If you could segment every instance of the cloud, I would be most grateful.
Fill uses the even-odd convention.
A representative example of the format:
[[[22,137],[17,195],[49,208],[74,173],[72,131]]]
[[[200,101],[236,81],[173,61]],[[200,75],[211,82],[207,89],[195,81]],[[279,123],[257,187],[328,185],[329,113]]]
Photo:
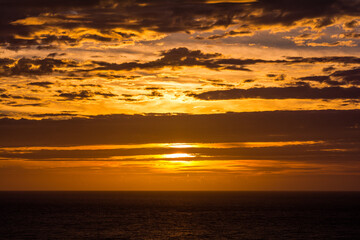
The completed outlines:
[[[193,50],[183,47],[166,50],[160,53],[160,58],[156,60],[142,63],[137,61],[121,63],[120,64],[101,61],[93,61],[94,64],[99,66],[87,71],[106,71],[110,70],[115,71],[129,71],[138,69],[145,70],[151,70],[160,69],[166,67],[170,67],[174,68],[179,67],[187,67],[198,66],[213,70],[224,70],[247,71],[252,71],[245,66],[261,63],[264,64],[288,64],[311,63],[339,63],[360,64],[360,58],[351,56],[317,57],[303,58],[305,57],[287,57],[284,59],[273,60],[259,59],[248,59],[226,58],[221,53],[205,53],[199,50]],[[284,79],[286,75],[279,75],[279,80]]]
[[[295,26],[300,23],[317,28],[321,28],[333,25],[336,19],[347,16],[346,26],[356,26],[348,17],[359,16],[360,4],[358,0],[332,0],[328,1],[322,0],[297,0],[291,1],[269,0],[223,3],[214,4],[206,1],[198,0],[176,1],[169,2],[161,0],[145,1],[147,2],[133,0],[125,1],[110,0],[81,2],[67,0],[46,2],[39,0],[29,2],[25,0],[17,0],[12,3],[2,3],[0,13],[2,17],[0,24],[0,44],[10,49],[17,50],[24,47],[35,46],[42,48],[53,48],[60,44],[72,46],[77,45],[84,40],[106,43],[113,41],[119,44],[125,44],[129,41],[145,40],[152,37],[143,34],[147,31],[160,34],[165,33],[202,31],[226,27],[238,24],[247,25],[256,29],[266,26],[280,25],[284,27]],[[215,39],[226,37],[222,34],[211,37]],[[226,35],[238,35],[234,29],[233,32],[229,31]]]
[[[119,63],[114,63],[103,61],[81,62],[72,60],[49,58],[36,58],[32,59],[26,58],[13,59],[7,58],[0,58],[0,76],[4,76],[8,77],[15,76],[34,76],[52,74],[68,74],[68,79],[82,79],[93,75],[99,77],[111,79],[123,78],[132,79],[139,76],[126,76],[115,74],[109,74],[109,71],[121,71],[144,70],[158,70],[167,67],[173,68],[188,67],[201,67],[213,70],[252,71],[249,68],[250,65],[261,64],[275,64],[326,63],[335,63],[360,64],[360,58],[353,56],[304,57],[293,57],[289,56],[283,59],[272,60],[262,59],[254,59],[228,58],[219,53],[208,53],[198,50],[194,50],[184,47],[180,47],[163,51],[159,53],[159,58],[153,61],[143,62],[136,61]],[[279,75],[278,80],[284,79],[286,75]],[[76,76],[77,73],[85,77]],[[38,85],[34,83],[29,85]]]
[[[248,146],[246,142],[241,146],[235,144],[231,147],[198,147],[196,146],[182,150],[186,152],[189,156],[196,156],[196,161],[207,160],[218,160],[222,161],[231,160],[265,160],[288,161],[317,162],[333,162],[358,161],[357,154],[360,154],[360,148],[353,143],[345,142],[327,142],[299,143],[295,145],[284,142],[280,142],[284,145],[276,146],[261,146],[262,143],[254,142],[260,145],[256,147]],[[120,146],[112,145],[102,145],[102,149],[95,145],[92,150],[91,146],[57,147],[48,148],[44,147],[30,148],[32,147],[18,148],[0,148],[0,158],[45,161],[118,161],[141,160],[153,160],[171,159],[170,155],[175,154],[179,150],[166,146],[157,146],[154,143],[152,147],[148,147],[132,144],[134,145],[124,145]],[[275,145],[277,142],[269,142]],[[178,159],[186,159],[186,155],[182,158]]]
[[[42,81],[44,82],[33,82],[26,84],[32,86],[37,86],[47,88],[51,87],[49,86],[54,84],[54,83],[46,81]]]
[[[331,66],[323,68],[323,72],[327,73],[331,72],[335,70],[335,67],[334,66]]]
[[[360,38],[360,33],[352,32],[348,32],[346,33],[340,34],[339,37],[342,38],[349,38],[356,39]]]
[[[334,56],[314,57],[292,57],[290,56],[286,58],[288,61],[288,63],[339,63],[356,64],[360,64],[360,59],[359,57],[351,56]]]
[[[336,78],[340,78],[346,83],[350,84],[359,85],[360,83],[360,68],[353,68],[355,69],[346,70],[342,70],[333,72],[331,75],[332,76]]]
[[[39,100],[41,99],[37,97],[27,96],[14,95],[8,94],[2,94],[1,93],[0,98],[2,98],[9,99],[7,98],[16,99],[32,100]]]
[[[35,59],[21,58],[19,59],[1,59],[0,64],[0,76],[6,76],[29,75],[39,75],[50,74],[54,72],[56,67],[60,67],[71,66],[71,61],[62,60],[50,58],[46,58],[42,59],[41,58]]]
[[[346,28],[354,28],[358,26],[359,24],[360,23],[356,20],[351,20],[353,21],[346,22],[345,25]]]
[[[60,54],[55,52],[53,53],[49,53],[47,56],[47,58],[53,58],[57,56],[64,56],[67,54],[65,53],[60,53]]]
[[[333,80],[332,79],[330,76],[325,75],[321,75],[319,76],[310,76],[298,78],[298,80],[304,81],[306,82],[310,81],[311,82],[325,83],[329,85],[336,86],[347,84],[346,82]],[[302,83],[307,84],[303,82],[298,82],[298,84]]]
[[[112,93],[97,92],[87,91],[89,90],[84,90],[77,92],[64,92],[60,90],[57,91],[60,93],[58,96],[62,98],[67,101],[80,100],[89,100],[96,96],[101,96],[105,98],[112,97],[118,96]]]
[[[187,95],[197,99],[204,100],[218,100],[241,99],[255,98],[268,99],[355,99],[360,98],[360,88],[353,87],[349,88],[334,87],[320,88],[314,88],[307,86],[299,86],[295,87],[265,87],[259,88],[241,89],[219,90],[205,92],[197,94],[191,93]]]
[[[329,75],[314,76],[310,76],[298,78],[298,80],[305,81],[310,81],[322,83],[326,83],[330,85],[342,85],[349,84],[357,86],[355,85],[360,85],[360,68],[354,68],[352,69],[335,71]],[[333,67],[331,67],[323,69],[324,72],[327,72],[335,70]]]
[[[230,37],[240,36],[244,36],[244,35],[248,36],[254,34],[251,31],[247,30],[242,30],[238,31],[232,30],[231,31],[223,33],[224,34],[218,34],[212,35],[205,37],[199,36],[195,37],[195,39],[200,40],[208,39],[209,40],[213,40],[225,38]]]
[[[40,118],[49,118],[66,117],[75,117],[80,116],[80,115],[73,113],[64,112],[60,113],[53,113],[37,114],[30,114],[31,117]]]
[[[360,110],[343,111],[327,110],[325,111],[286,111],[216,114],[192,115],[185,114],[175,115],[108,115],[83,118],[77,118],[66,120],[28,120],[0,119],[0,146],[50,146],[108,144],[149,143],[180,142],[248,142],[259,141],[263,142],[274,141],[330,141],[359,144],[360,138]]]
[[[339,17],[345,15],[354,16],[358,16],[360,7],[360,1],[334,0],[319,0],[311,1],[313,0],[296,1],[266,0],[259,0],[256,6],[262,9],[263,13],[253,17],[252,21],[256,23],[268,25],[277,24],[287,25],[288,26],[293,24],[298,21],[306,19],[315,19],[315,26],[319,28],[330,25],[332,24],[335,17]]]
[[[334,47],[341,46],[354,47],[358,45],[353,41],[349,40],[350,41],[345,41],[327,42],[312,42],[306,43],[307,46],[318,47]]]
[[[6,102],[8,103],[4,103],[5,105],[15,107],[38,107],[43,106],[46,104],[40,103],[23,103],[25,104],[14,102]]]
[[[330,80],[330,77],[328,76],[306,76],[308,77],[303,77],[299,78],[299,80],[310,81],[322,82],[326,82]]]
[[[93,70],[121,70],[130,71],[136,69],[159,69],[165,67],[175,67],[196,66],[200,66],[205,67],[211,69],[219,69],[223,67],[217,63],[216,59],[222,55],[218,53],[204,53],[199,50],[190,50],[187,48],[182,47],[180,48],[175,48],[165,51],[160,54],[161,58],[157,60],[143,63],[135,62],[127,62],[119,64],[103,62],[94,61],[94,63],[100,66]]]

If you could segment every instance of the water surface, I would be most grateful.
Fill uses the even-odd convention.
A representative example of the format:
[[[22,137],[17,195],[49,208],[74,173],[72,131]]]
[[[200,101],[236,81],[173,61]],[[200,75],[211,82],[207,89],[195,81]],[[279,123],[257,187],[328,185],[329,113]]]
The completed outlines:
[[[356,239],[360,234],[360,192],[0,192],[0,235],[2,239]]]

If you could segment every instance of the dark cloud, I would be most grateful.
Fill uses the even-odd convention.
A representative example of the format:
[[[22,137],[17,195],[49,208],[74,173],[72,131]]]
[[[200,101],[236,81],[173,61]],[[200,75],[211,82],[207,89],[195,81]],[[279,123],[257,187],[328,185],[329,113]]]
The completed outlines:
[[[163,33],[198,31],[208,30],[218,27],[226,27],[235,23],[246,24],[252,26],[258,26],[279,24],[285,26],[294,25],[296,21],[312,19],[314,26],[320,28],[334,24],[334,19],[344,16],[359,16],[360,4],[358,0],[296,0],[292,1],[278,0],[261,0],[250,3],[222,3],[214,4],[208,3],[204,0],[168,1],[161,0],[145,1],[134,0],[124,1],[117,0],[89,1],[53,1],[33,0],[30,5],[28,0],[16,0],[14,1],[1,1],[0,6],[0,13],[2,17],[0,23],[0,43],[10,49],[16,50],[23,47],[36,46],[43,48],[52,48],[54,44],[62,43],[70,45],[76,45],[83,39],[90,39],[103,42],[111,41],[114,36],[120,41],[132,40],[133,35],[126,32],[117,32],[113,29],[117,27],[140,33],[147,29]],[[70,37],[69,32],[57,35],[51,33],[35,36],[31,33],[43,30],[50,26],[70,31],[79,26],[86,28],[96,29],[99,34],[91,34],[85,33],[76,38]],[[15,21],[29,17],[37,17],[46,16],[51,20],[42,24],[32,24],[24,25]],[[242,30],[228,32],[227,35],[234,35],[241,34]],[[222,35],[213,35],[213,39],[222,38]],[[354,23],[346,23],[351,27]]]
[[[345,38],[351,38],[355,39],[360,38],[360,33],[354,32],[348,32],[340,35],[342,36],[340,37]]]
[[[54,113],[38,114],[30,114],[31,117],[40,118],[46,118],[63,117],[75,117],[80,115],[77,114],[64,112],[62,113]]]
[[[330,75],[337,78],[341,78],[342,81],[348,84],[359,85],[360,85],[360,68],[353,68],[355,69],[336,71]]]
[[[265,76],[272,78],[272,77],[276,77],[276,74],[268,74]]]
[[[91,98],[95,95],[92,92],[85,90],[78,92],[65,92],[59,91],[60,94],[57,96],[64,98],[66,100],[82,100]]]
[[[44,82],[32,82],[27,84],[27,85],[36,86],[47,88],[49,88],[49,86],[54,84],[54,83],[46,81],[42,81]]]
[[[299,86],[295,87],[265,87],[259,88],[241,89],[219,90],[205,92],[197,94],[192,93],[188,95],[198,99],[205,100],[218,100],[241,99],[253,98],[272,99],[355,99],[360,98],[360,88],[353,87],[349,88],[334,87],[320,88],[312,88],[308,86]]]
[[[58,59],[49,58],[39,59],[41,58],[35,59],[22,58],[17,60],[11,59],[2,59],[0,62],[0,70],[1,68],[0,76],[6,76],[29,75],[39,75],[50,74],[54,72],[54,69],[58,67],[71,66],[71,61],[60,60]]]
[[[334,20],[334,18],[344,15],[355,16],[359,16],[360,4],[358,0],[353,1],[343,0],[303,0],[299,1],[297,0],[293,1],[279,0],[260,0],[253,4],[259,8],[263,9],[264,13],[252,18],[252,22],[267,25],[280,24],[289,26],[300,20],[304,19],[319,18],[316,22],[316,27],[322,27],[330,25]]]
[[[101,71],[115,70],[120,71],[129,71],[137,69],[151,70],[152,69],[160,69],[164,67],[176,67],[199,66],[214,70],[230,70],[251,71],[246,66],[260,63],[273,64],[285,64],[316,63],[337,63],[360,64],[360,58],[347,56],[345,57],[316,57],[312,58],[296,57],[288,57],[283,60],[247,59],[225,58],[219,53],[204,53],[199,50],[191,50],[184,47],[176,48],[161,52],[159,59],[143,63],[137,61],[131,62],[127,62],[119,64],[100,61],[93,61],[93,63],[99,66],[88,71],[94,70]],[[285,74],[281,74],[275,79],[280,81],[285,79],[286,75]]]
[[[329,85],[337,86],[346,84],[345,82],[341,81],[331,80],[333,79],[329,77],[331,76],[321,75],[323,76],[310,76],[298,78],[298,80],[304,81],[317,82],[321,83],[325,83]],[[300,84],[300,82],[297,83]]]
[[[105,98],[114,97],[118,95],[112,93],[98,92],[94,92],[95,95],[99,95],[105,97]]]
[[[335,67],[331,66],[323,68],[323,72],[327,73],[331,72],[335,70]]]
[[[161,92],[157,91],[152,91],[151,94],[147,94],[146,96],[153,97],[163,97],[163,94]]]
[[[18,0],[12,3],[9,2],[1,4],[6,11],[0,11],[4,17],[1,23],[0,41],[6,46],[11,49],[17,50],[21,47],[34,45],[51,47],[52,43],[60,42],[65,43],[70,45],[77,44],[81,38],[93,39],[99,41],[110,41],[111,39],[107,37],[95,34],[90,35],[88,34],[82,35],[79,39],[75,39],[67,35],[44,35],[40,37],[26,38],[15,38],[16,35],[29,37],[32,32],[38,31],[44,29],[48,26],[57,27],[70,30],[79,26],[96,29],[100,32],[118,36],[123,39],[131,39],[133,34],[118,32],[111,30],[115,27],[141,32],[145,29],[149,29],[160,32],[171,32],[209,29],[216,26],[225,26],[230,24],[233,20],[233,11],[238,12],[243,12],[243,4],[235,4],[232,8],[213,5],[204,3],[204,1],[181,1],[166,2],[159,0],[143,3],[134,0],[126,1],[90,1],[79,4],[75,4],[68,1],[53,3],[48,3],[41,0],[35,0],[31,6],[24,0]],[[53,19],[66,20],[61,21],[36,25],[29,25],[13,24],[12,22],[29,16],[36,17],[42,14],[51,12],[54,16]],[[199,21],[194,21],[195,18],[204,19]]]
[[[325,82],[330,80],[330,77],[328,76],[306,76],[308,77],[303,77],[299,78],[299,80],[312,81],[321,82]]]
[[[99,84],[81,84],[78,86],[85,87],[96,87],[100,88],[103,86]]]
[[[351,56],[327,56],[323,57],[287,57],[287,63],[334,63],[353,64],[360,64],[360,58]]]
[[[6,105],[14,107],[38,107],[43,106],[46,104],[40,103],[25,103],[25,104],[14,102],[9,102],[7,103],[3,103]]]
[[[279,76],[278,74],[276,78],[273,79],[276,81],[282,81],[286,79],[286,74],[279,74]]]
[[[92,63],[81,66],[82,63],[74,60],[70,60],[49,58],[36,58],[32,59],[26,58],[14,59],[4,58],[0,59],[0,76],[17,76],[21,75],[30,76],[42,75],[55,73],[68,75],[65,79],[76,79],[81,80],[88,77],[96,76],[108,79],[134,79],[139,76],[127,76],[109,73],[108,71],[130,71],[138,69],[145,70],[155,70],[167,67],[175,68],[180,67],[190,67],[194,66],[203,67],[212,70],[223,70],[246,71],[251,71],[248,65],[263,64],[297,64],[306,63],[310,64],[317,63],[335,63],[360,64],[360,58],[356,57],[348,56],[306,58],[302,57],[287,57],[283,59],[274,60],[226,58],[221,53],[205,53],[199,50],[193,50],[183,47],[166,50],[160,53],[158,59],[153,61],[143,62],[136,61],[120,63],[113,63],[102,61],[92,61]],[[286,78],[286,74],[278,74],[275,80],[281,81]],[[343,77],[345,82],[349,80],[350,76],[345,79],[345,76],[340,76],[340,73],[333,73],[332,76]],[[274,77],[276,76],[268,73],[267,77]],[[35,83],[29,85],[36,85]],[[357,81],[351,81],[354,83]]]
[[[218,64],[215,59],[222,55],[218,53],[204,53],[199,50],[191,50],[181,47],[183,48],[176,48],[165,51],[160,54],[161,58],[157,60],[144,63],[134,62],[128,62],[120,64],[111,63],[94,61],[94,63],[100,66],[94,70],[124,70],[128,71],[136,69],[159,69],[165,67],[173,67],[196,66],[202,66],[211,69],[220,69],[222,66]]]
[[[84,90],[77,92],[64,92],[60,90],[58,91],[60,94],[56,96],[58,96],[68,101],[79,100],[84,100],[93,99],[93,97],[97,96],[101,96],[107,98],[109,97],[113,97],[118,96],[112,93],[97,92],[87,91],[89,90]]]
[[[166,90],[164,88],[160,87],[146,87],[145,90]]]
[[[247,79],[243,81],[245,82],[243,83],[250,83],[256,81],[252,79]]]
[[[329,75],[311,76],[309,76],[298,78],[298,80],[305,81],[310,81],[322,83],[326,83],[330,85],[344,85],[348,84],[355,85],[360,85],[360,68],[354,68],[352,69],[335,71]],[[323,69],[324,72],[330,72],[336,69],[332,67],[328,67]]]
[[[286,79],[286,74],[267,74],[266,76],[270,78],[273,78],[274,81],[282,81]]]
[[[22,96],[16,95],[6,94],[2,94],[1,93],[0,98],[10,99],[9,98],[13,99],[17,99],[32,100],[40,100],[40,98],[29,96]]]
[[[167,142],[223,142],[264,141],[309,141],[322,140],[358,144],[360,140],[360,110],[344,111],[327,110],[325,111],[284,111],[266,112],[190,115],[185,114],[175,115],[109,115],[85,118],[76,118],[68,120],[26,120],[0,119],[0,146],[55,146],[101,144],[117,144]]]
[[[100,1],[98,0],[81,1],[77,0],[74,1],[70,0],[58,1],[60,0],[49,1],[37,0],[33,1],[23,0],[10,1],[6,0],[0,2],[0,12],[1,16],[0,23],[0,44],[14,50],[18,50],[19,48],[34,45],[42,48],[47,47],[41,45],[49,42],[48,40],[42,43],[42,39],[25,39],[17,38],[16,35],[21,36],[30,36],[35,31],[44,29],[47,25],[13,25],[14,21],[28,17],[36,17],[42,14],[51,13],[60,13],[69,12],[72,10],[98,6]]]
[[[67,54],[65,53],[59,53],[53,52],[55,53],[51,53],[47,55],[47,58],[53,58],[57,56],[64,56]]]
[[[345,25],[347,28],[354,28],[358,26],[358,21],[354,20],[348,22],[346,22]]]
[[[6,94],[2,94],[1,93],[0,98],[10,98],[10,95]]]
[[[248,35],[252,33],[251,31],[247,30],[242,30],[238,31],[232,30],[233,31],[226,32],[222,34],[217,34],[206,37],[203,37],[199,36],[195,37],[195,39],[202,40],[206,39],[213,40],[224,38],[231,37],[239,36],[244,35]]]

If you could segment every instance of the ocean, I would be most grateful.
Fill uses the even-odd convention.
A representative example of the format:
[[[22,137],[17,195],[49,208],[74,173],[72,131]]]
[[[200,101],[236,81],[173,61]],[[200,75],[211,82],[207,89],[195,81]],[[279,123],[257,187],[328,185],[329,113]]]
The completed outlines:
[[[251,240],[272,239],[360,239],[360,192],[122,192],[0,192],[0,239],[7,239],[247,239]]]

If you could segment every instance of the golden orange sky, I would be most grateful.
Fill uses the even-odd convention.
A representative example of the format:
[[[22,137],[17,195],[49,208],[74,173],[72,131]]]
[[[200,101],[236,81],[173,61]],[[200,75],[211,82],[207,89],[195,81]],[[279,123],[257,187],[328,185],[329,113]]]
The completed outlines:
[[[343,0],[323,1],[285,1],[275,0],[241,1],[208,1],[204,0],[168,1],[121,0],[59,1],[17,0],[0,2],[0,79],[0,190],[359,190],[360,120],[360,48],[360,2]]]

